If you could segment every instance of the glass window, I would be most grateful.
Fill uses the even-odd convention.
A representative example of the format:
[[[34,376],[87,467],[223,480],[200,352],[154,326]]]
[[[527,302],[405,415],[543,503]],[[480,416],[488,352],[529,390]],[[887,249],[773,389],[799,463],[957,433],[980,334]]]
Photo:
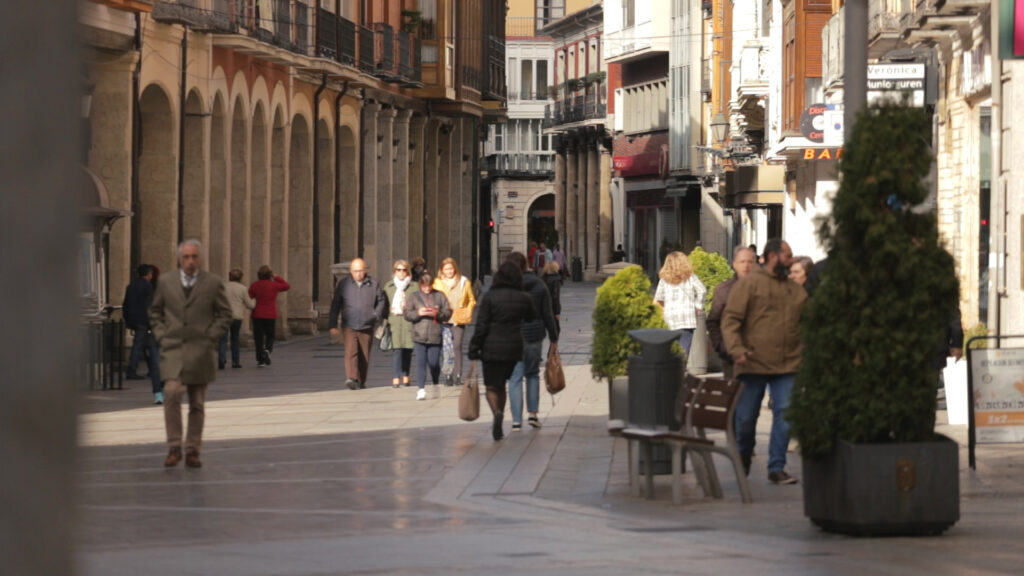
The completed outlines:
[[[547,97],[548,87],[548,60],[536,60],[536,87],[537,99],[544,99]]]
[[[532,150],[530,134],[531,130],[530,129],[529,121],[521,122],[519,122],[520,138],[520,151],[530,151]]]
[[[433,40],[437,38],[436,33],[437,9],[437,0],[420,0],[419,4],[419,8],[421,12],[421,18],[422,22],[419,30],[421,39],[426,40]],[[436,63],[436,55],[434,60]]]
[[[520,64],[520,95],[521,99],[531,99],[533,90],[533,60],[523,59]]]
[[[495,151],[500,152],[502,151],[504,144],[504,124],[496,124],[493,126],[494,130],[494,145]]]
[[[635,8],[634,4],[634,0],[622,0],[622,15],[623,29],[634,25]]]

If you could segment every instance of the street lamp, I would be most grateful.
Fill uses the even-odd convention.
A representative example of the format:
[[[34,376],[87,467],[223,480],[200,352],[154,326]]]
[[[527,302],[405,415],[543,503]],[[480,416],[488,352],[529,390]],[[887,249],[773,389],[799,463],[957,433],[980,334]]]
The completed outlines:
[[[724,144],[729,128],[729,120],[720,112],[715,114],[711,121],[712,134],[716,142],[720,144]]]

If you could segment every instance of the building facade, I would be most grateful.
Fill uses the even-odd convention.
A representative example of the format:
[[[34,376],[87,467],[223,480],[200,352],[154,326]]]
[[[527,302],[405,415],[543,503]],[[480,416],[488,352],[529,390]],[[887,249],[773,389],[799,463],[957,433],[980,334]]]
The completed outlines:
[[[480,249],[478,143],[487,123],[503,119],[505,98],[504,1],[490,0],[465,4],[452,0],[286,0],[266,1],[192,0],[140,2],[83,1],[80,19],[87,46],[87,82],[92,93],[86,166],[105,189],[108,208],[131,214],[109,227],[108,300],[116,302],[138,263],[156,264],[164,273],[176,269],[176,244],[187,237],[203,240],[206,268],[226,278],[229,268],[241,268],[248,282],[265,263],[293,285],[282,299],[283,332],[310,333],[324,327],[334,285],[331,266],[362,256],[376,275],[387,277],[393,259],[424,256],[432,266],[449,255],[474,275]]]

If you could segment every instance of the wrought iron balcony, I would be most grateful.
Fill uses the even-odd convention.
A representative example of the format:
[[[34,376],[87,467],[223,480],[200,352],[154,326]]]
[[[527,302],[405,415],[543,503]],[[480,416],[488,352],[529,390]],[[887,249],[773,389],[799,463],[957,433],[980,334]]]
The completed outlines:
[[[488,171],[489,178],[547,178],[553,175],[555,161],[553,152],[535,152],[499,153],[484,158],[484,169]]]
[[[487,100],[505,100],[507,96],[505,56],[506,52],[505,44],[502,39],[492,35],[487,38],[485,47],[486,53],[486,77],[483,83],[483,97]]]
[[[607,116],[607,104],[603,94],[593,92],[585,95],[570,96],[545,107],[545,117],[541,124],[545,128],[550,128],[562,125],[594,120],[604,120]]]
[[[374,75],[389,81],[398,81],[398,71],[395,56],[395,36],[393,28],[389,25],[385,23],[378,22],[373,24],[374,30]]]
[[[376,70],[374,55],[374,33],[372,29],[359,25],[356,26],[358,37],[358,48],[359,46],[358,57],[359,67],[363,72],[372,73]]]
[[[153,19],[164,24],[178,24],[197,31],[210,32],[232,32],[236,30],[234,13],[224,11],[202,9],[195,6],[196,0],[189,0],[173,2],[164,0],[158,0],[153,4],[152,15]]]

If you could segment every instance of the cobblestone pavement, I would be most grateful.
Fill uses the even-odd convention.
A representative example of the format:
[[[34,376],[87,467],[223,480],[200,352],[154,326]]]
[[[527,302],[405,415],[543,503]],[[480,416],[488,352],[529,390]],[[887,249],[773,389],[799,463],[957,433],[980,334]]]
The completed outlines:
[[[561,350],[569,387],[554,399],[542,394],[542,429],[513,433],[497,444],[490,439],[488,417],[469,424],[456,418],[456,388],[435,387],[427,401],[416,402],[414,388],[390,389],[390,358],[375,351],[368,390],[345,390],[342,350],[325,336],[296,338],[277,347],[272,367],[258,370],[246,349],[242,369],[224,371],[209,392],[202,469],[164,469],[162,410],[152,405],[145,380],[121,392],[90,392],[83,398],[80,425],[79,559],[82,575],[128,575],[521,574],[835,574],[1018,574],[1024,564],[1024,449],[1016,445],[980,446],[977,472],[966,470],[966,429],[940,424],[939,429],[962,444],[961,520],[941,538],[854,539],[821,533],[803,517],[801,486],[770,486],[756,457],[751,478],[754,504],[743,504],[724,461],[719,461],[725,499],[705,499],[688,473],[684,505],[671,506],[668,478],[658,478],[655,501],[636,499],[629,495],[624,444],[607,437],[608,384],[591,379],[588,363],[595,284],[580,283],[564,287]],[[761,417],[757,445],[766,447],[769,418]],[[799,457],[791,453],[789,471],[800,477]]]

